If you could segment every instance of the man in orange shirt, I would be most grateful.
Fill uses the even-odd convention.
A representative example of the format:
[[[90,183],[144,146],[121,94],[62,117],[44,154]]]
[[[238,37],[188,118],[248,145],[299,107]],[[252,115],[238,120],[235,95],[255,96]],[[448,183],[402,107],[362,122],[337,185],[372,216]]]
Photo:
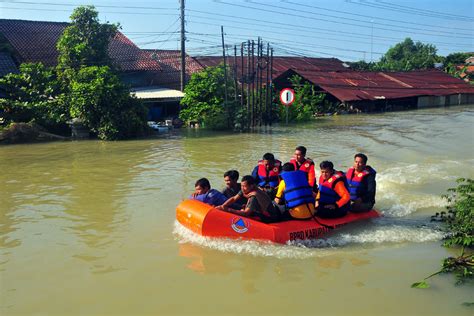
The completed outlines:
[[[346,182],[344,174],[342,172],[334,170],[333,162],[328,161],[324,161],[320,164],[321,174],[319,181],[319,191],[316,200],[317,216],[323,218],[335,218],[345,216],[349,208],[350,202],[350,195],[346,187]]]

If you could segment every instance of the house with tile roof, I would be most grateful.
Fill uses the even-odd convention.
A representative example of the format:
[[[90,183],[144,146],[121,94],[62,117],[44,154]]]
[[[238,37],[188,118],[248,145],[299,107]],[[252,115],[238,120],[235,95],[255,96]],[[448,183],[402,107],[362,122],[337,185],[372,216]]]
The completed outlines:
[[[149,50],[142,50],[121,32],[117,32],[110,42],[108,49],[108,53],[114,65],[120,72],[120,76],[123,82],[131,86],[138,98],[142,98],[150,108],[150,119],[158,119],[162,115],[176,115],[179,107],[178,103],[183,95],[179,90],[179,63],[177,63],[179,51]],[[47,66],[56,66],[59,54],[56,47],[57,42],[65,29],[69,24],[61,22],[52,22],[6,19],[0,19],[0,34],[15,51],[14,58],[6,53],[0,56],[0,74],[4,75],[8,73],[18,71],[19,64],[30,62],[35,63],[40,62]],[[187,63],[187,77],[193,72],[203,68],[189,56],[185,59]]]
[[[56,66],[59,54],[56,48],[56,45],[65,28],[70,24],[62,22],[31,21],[27,20],[0,19],[0,32],[17,52],[19,58],[18,63],[31,62],[41,62],[46,66]],[[159,63],[152,59],[121,32],[117,32],[117,34],[111,39],[108,50],[110,56],[115,66],[119,68],[121,72],[150,71],[160,71],[161,67]]]

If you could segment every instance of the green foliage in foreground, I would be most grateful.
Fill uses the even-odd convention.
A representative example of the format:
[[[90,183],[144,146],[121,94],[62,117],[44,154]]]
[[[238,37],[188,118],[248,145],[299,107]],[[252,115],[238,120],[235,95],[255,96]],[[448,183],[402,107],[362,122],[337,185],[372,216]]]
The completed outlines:
[[[457,257],[448,257],[443,260],[441,269],[420,281],[412,284],[412,288],[428,288],[429,286],[426,280],[436,275],[443,273],[454,273],[457,278],[456,284],[461,284],[470,281],[474,278],[474,254],[472,254],[474,237],[474,180],[461,178],[457,180],[458,187],[448,189],[448,194],[442,196],[448,201],[447,212],[438,213],[432,217],[432,220],[444,222],[449,234],[444,242],[444,246],[449,247],[461,247],[461,254]]]
[[[446,240],[444,244],[447,246],[459,245],[460,246],[472,248],[474,245],[474,180],[461,178],[457,180],[458,185],[457,188],[452,188],[448,189],[448,194],[442,196],[447,199],[449,205],[447,206],[448,212],[451,216],[448,216],[445,221],[451,234]]]

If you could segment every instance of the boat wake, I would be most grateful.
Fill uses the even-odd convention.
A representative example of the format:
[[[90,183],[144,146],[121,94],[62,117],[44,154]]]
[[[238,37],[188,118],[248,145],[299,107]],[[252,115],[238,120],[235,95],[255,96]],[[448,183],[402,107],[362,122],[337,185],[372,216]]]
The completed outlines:
[[[436,225],[424,220],[409,220],[393,218],[379,218],[367,223],[352,224],[334,231],[323,238],[311,240],[300,240],[292,241],[285,245],[276,244],[269,242],[204,237],[196,234],[175,221],[173,232],[180,243],[190,243],[211,249],[229,253],[244,254],[260,257],[293,258],[303,259],[313,257],[321,257],[343,251],[345,253],[364,249],[396,244],[429,242],[443,239],[446,234]]]

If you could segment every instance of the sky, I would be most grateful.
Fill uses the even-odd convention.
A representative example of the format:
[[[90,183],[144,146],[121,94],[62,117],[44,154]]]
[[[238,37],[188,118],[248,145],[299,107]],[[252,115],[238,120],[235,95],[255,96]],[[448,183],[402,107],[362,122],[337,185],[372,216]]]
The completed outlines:
[[[233,46],[249,39],[257,41],[259,36],[274,49],[275,55],[288,56],[333,57],[348,61],[377,61],[391,47],[409,37],[416,41],[435,45],[439,55],[445,56],[454,52],[474,52],[474,0],[311,0],[185,0],[186,52],[192,56],[222,54],[221,29],[223,25],[227,54],[233,54]],[[127,0],[85,0],[0,0],[0,18],[68,22],[72,10],[78,5],[94,5],[99,12],[99,17],[102,22],[120,23],[122,32],[141,48],[160,49],[180,49],[180,0],[157,0],[153,1]]]

